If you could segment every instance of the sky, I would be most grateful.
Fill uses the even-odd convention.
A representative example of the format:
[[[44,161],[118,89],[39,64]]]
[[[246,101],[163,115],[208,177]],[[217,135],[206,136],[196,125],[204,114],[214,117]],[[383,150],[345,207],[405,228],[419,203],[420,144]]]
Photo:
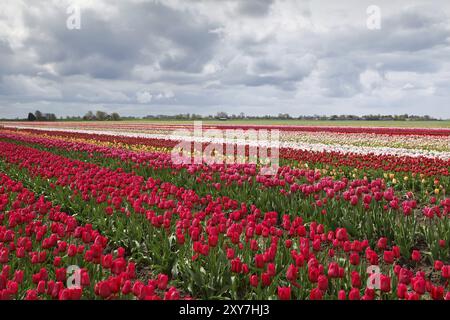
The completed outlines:
[[[337,114],[426,114],[440,118],[450,118],[450,2],[446,0],[369,0],[312,1],[288,0],[158,0],[0,0],[0,118],[26,117],[27,113],[37,110],[54,113],[58,116],[82,115],[89,110],[100,110],[132,116],[189,113],[208,115],[222,111],[232,114],[258,115],[288,113],[292,115]]]

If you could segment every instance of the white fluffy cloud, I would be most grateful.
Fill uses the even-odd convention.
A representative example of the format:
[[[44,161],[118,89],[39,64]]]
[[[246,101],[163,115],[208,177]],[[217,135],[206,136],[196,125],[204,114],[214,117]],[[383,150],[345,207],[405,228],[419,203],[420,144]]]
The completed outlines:
[[[381,14],[381,30],[369,30],[366,25],[367,16],[366,9],[373,1],[359,0],[327,1],[263,0],[190,1],[172,0],[95,0],[59,0],[47,1],[3,0],[0,12],[0,117],[20,117],[38,107],[60,115],[80,114],[99,104],[112,111],[141,116],[152,113],[176,113],[185,112],[207,114],[223,111],[231,113],[268,114],[287,112],[292,114],[381,113],[402,113],[429,114],[440,117],[450,117],[450,109],[441,107],[450,103],[448,81],[450,74],[450,3],[445,0],[386,1],[377,1]],[[81,30],[66,29],[67,7],[74,4],[81,8]]]

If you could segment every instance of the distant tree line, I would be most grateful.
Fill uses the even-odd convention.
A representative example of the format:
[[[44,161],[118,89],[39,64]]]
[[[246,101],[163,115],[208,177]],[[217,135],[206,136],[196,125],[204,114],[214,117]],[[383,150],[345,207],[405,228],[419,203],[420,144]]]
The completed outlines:
[[[57,119],[56,115],[53,113],[42,113],[42,112],[38,110],[33,114],[34,113],[29,113],[28,116],[28,121],[56,121]]]
[[[97,112],[88,111],[83,117],[77,116],[67,116],[64,118],[59,118],[59,120],[74,121],[109,121],[107,120],[115,121],[122,120],[119,114],[115,112],[109,114],[103,111],[95,111]],[[55,114],[51,113],[43,113],[38,110],[34,113],[28,113],[28,121],[54,121],[58,120]]]
[[[240,119],[259,120],[288,120],[292,119],[303,120],[334,121],[413,121],[436,121],[437,119],[427,115],[423,116],[411,115],[406,114],[402,115],[366,115],[362,116],[350,115],[323,115],[303,116],[305,115],[297,116],[292,116],[287,113],[280,113],[277,115],[254,116],[246,115],[242,112],[238,115],[234,114],[229,115],[227,112],[219,112],[214,115],[203,116],[198,114],[188,114],[190,113],[173,115],[149,115],[144,117],[144,119],[193,120],[199,120],[203,119],[208,120],[236,120]]]
[[[99,110],[95,112],[89,111],[82,117],[82,120],[89,121],[117,121],[121,119],[120,115],[118,113],[114,112],[110,114],[107,113]]]
[[[214,115],[203,115],[192,113],[169,115],[148,115],[143,117],[123,116],[121,117],[117,112],[109,113],[99,110],[95,112],[89,111],[83,116],[69,116],[57,118],[55,114],[51,113],[43,113],[38,110],[34,113],[28,113],[28,121],[54,121],[58,120],[63,121],[107,121],[130,120],[148,119],[161,120],[242,120],[288,120],[295,119],[299,120],[318,121],[436,121],[440,120],[427,115],[422,116],[405,114],[401,115],[366,115],[362,116],[350,115],[316,115],[308,116],[304,115],[296,116],[292,116],[287,113],[280,113],[277,115],[272,115],[254,116],[246,115],[242,112],[238,114],[229,114],[225,112],[218,112]]]

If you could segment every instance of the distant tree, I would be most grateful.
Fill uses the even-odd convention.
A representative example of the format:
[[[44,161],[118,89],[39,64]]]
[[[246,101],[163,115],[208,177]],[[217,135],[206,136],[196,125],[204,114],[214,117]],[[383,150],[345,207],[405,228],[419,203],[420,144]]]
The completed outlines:
[[[216,118],[219,119],[228,119],[228,114],[225,112],[219,112],[216,114]]]
[[[83,120],[86,120],[91,121],[96,119],[94,113],[92,111],[88,111],[83,117]]]
[[[117,113],[115,112],[111,114],[111,120],[116,121],[120,120],[120,115]]]
[[[56,115],[53,113],[49,113],[45,115],[46,120],[51,121],[56,121],[57,119]]]
[[[36,121],[36,116],[32,113],[30,112],[28,115],[28,121]]]
[[[201,120],[203,118],[202,115],[198,114],[192,114],[191,117],[193,120]]]
[[[286,114],[280,113],[278,115],[278,119],[290,119],[291,117],[289,114],[285,113]]]
[[[66,115],[65,120],[71,121],[75,121],[83,119],[79,116],[67,116]]]
[[[35,113],[36,120],[40,121],[45,120],[43,115],[41,111],[37,110]]]
[[[98,110],[97,112],[96,110],[96,119],[100,121],[104,121],[108,119],[108,114],[106,112]]]

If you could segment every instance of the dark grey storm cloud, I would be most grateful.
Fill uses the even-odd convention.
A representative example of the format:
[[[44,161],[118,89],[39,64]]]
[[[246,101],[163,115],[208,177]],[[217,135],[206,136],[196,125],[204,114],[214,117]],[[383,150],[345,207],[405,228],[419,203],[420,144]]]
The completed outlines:
[[[273,0],[249,0],[245,1],[238,1],[238,12],[242,14],[257,17],[267,15],[273,2]]]
[[[131,70],[136,64],[146,64],[157,63],[162,69],[192,72],[199,72],[207,61],[213,57],[213,46],[218,42],[218,36],[208,31],[218,26],[205,20],[199,20],[192,14],[171,8],[160,3],[151,2],[128,5],[122,1],[117,3],[118,15],[110,19],[106,19],[96,10],[88,8],[82,11],[82,28],[78,30],[71,30],[63,27],[67,18],[63,9],[57,7],[45,14],[39,11],[26,12],[26,21],[30,21],[28,25],[32,33],[36,35],[26,40],[25,45],[35,50],[39,58],[39,63],[45,64],[50,63],[54,64],[59,75],[66,76],[81,74],[86,74],[95,78],[116,79],[128,77]]]
[[[0,12],[0,117],[15,117],[38,108],[61,115],[79,114],[93,108],[118,111],[132,115],[144,115],[152,113],[212,113],[223,110],[232,113],[246,112],[250,114],[288,112],[292,114],[337,113],[427,113],[441,117],[450,117],[450,110],[440,107],[450,101],[450,88],[447,84],[450,77],[450,4],[446,1],[377,1],[381,22],[381,30],[372,30],[365,24],[370,15],[366,11],[371,2],[364,0],[327,1],[261,0],[188,1],[174,0],[100,0],[96,1],[82,0],[24,1],[4,0]],[[65,26],[71,4],[79,7],[81,14],[81,30],[71,30]]]

